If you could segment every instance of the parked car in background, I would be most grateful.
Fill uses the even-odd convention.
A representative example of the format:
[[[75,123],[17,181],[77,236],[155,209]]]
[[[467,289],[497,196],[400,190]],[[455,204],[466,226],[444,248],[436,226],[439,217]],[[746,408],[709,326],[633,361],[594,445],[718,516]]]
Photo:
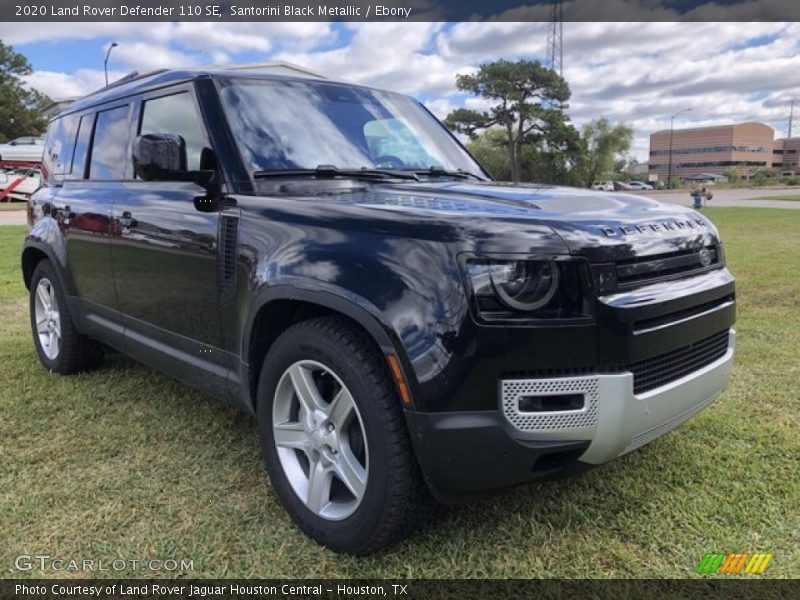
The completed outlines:
[[[639,181],[630,181],[628,183],[629,189],[634,190],[652,190],[654,189],[652,185],[645,182]]]
[[[0,144],[0,160],[5,161],[18,161],[41,162],[44,148],[44,137],[27,136],[14,139],[9,142],[4,144]]]
[[[614,181],[613,183],[614,191],[629,191],[633,189],[627,182],[619,181]]]
[[[614,183],[611,181],[600,181],[592,183],[591,189],[595,190],[604,191],[614,191]]]

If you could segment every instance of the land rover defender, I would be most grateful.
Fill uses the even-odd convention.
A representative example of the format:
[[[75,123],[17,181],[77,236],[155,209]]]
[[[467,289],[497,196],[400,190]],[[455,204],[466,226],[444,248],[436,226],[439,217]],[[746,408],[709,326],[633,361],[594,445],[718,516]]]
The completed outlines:
[[[210,70],[157,72],[119,82],[77,101],[51,122],[46,139],[42,187],[29,201],[30,230],[22,251],[22,271],[30,296],[31,327],[37,354],[47,370],[65,375],[98,367],[109,350],[117,350],[255,415],[268,473],[277,496],[303,532],[336,551],[370,553],[407,534],[429,512],[432,498],[450,502],[540,478],[558,476],[603,463],[652,441],[706,407],[726,385],[733,360],[735,291],[717,229],[699,212],[634,195],[494,181],[452,134],[418,102],[399,94],[320,79]]]

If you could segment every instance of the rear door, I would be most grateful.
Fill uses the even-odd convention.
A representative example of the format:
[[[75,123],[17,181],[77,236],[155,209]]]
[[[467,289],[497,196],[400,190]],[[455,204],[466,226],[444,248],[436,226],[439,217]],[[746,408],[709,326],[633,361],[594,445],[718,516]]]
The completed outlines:
[[[91,144],[97,112],[67,115],[52,122],[48,132],[42,167],[43,177],[50,184],[36,194],[36,203],[42,203],[42,211],[53,219],[54,224],[60,231],[65,261],[66,288],[73,315],[80,331],[116,346],[122,344],[122,328],[117,306],[111,267],[110,238],[111,195],[101,183],[87,180],[86,175]],[[123,105],[110,110],[120,112],[127,122],[129,106]],[[105,115],[108,111],[101,109],[100,115]]]

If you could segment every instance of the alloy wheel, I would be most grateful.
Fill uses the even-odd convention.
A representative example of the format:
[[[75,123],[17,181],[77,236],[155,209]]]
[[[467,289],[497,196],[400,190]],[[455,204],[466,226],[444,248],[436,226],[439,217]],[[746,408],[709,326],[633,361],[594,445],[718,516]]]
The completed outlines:
[[[38,281],[35,294],[34,307],[36,330],[41,348],[48,359],[55,360],[59,353],[61,345],[61,321],[54,287],[48,278],[44,277]]]
[[[303,360],[294,363],[285,370],[277,386],[273,404],[273,436],[280,464],[294,492],[310,511],[319,517],[333,521],[343,520],[354,513],[363,499],[367,485],[369,454],[362,420],[352,395],[342,381],[331,369],[315,361]]]

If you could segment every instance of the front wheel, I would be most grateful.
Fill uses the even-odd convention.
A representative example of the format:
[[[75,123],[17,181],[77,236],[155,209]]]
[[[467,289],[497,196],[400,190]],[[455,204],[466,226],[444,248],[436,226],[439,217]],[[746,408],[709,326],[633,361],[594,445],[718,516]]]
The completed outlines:
[[[355,554],[371,553],[409,534],[425,514],[430,501],[417,467],[397,395],[382,356],[370,338],[347,320],[336,317],[324,317],[302,322],[290,328],[276,340],[263,366],[258,389],[258,416],[260,441],[272,484],[286,510],[301,529],[319,543],[337,551]]]

